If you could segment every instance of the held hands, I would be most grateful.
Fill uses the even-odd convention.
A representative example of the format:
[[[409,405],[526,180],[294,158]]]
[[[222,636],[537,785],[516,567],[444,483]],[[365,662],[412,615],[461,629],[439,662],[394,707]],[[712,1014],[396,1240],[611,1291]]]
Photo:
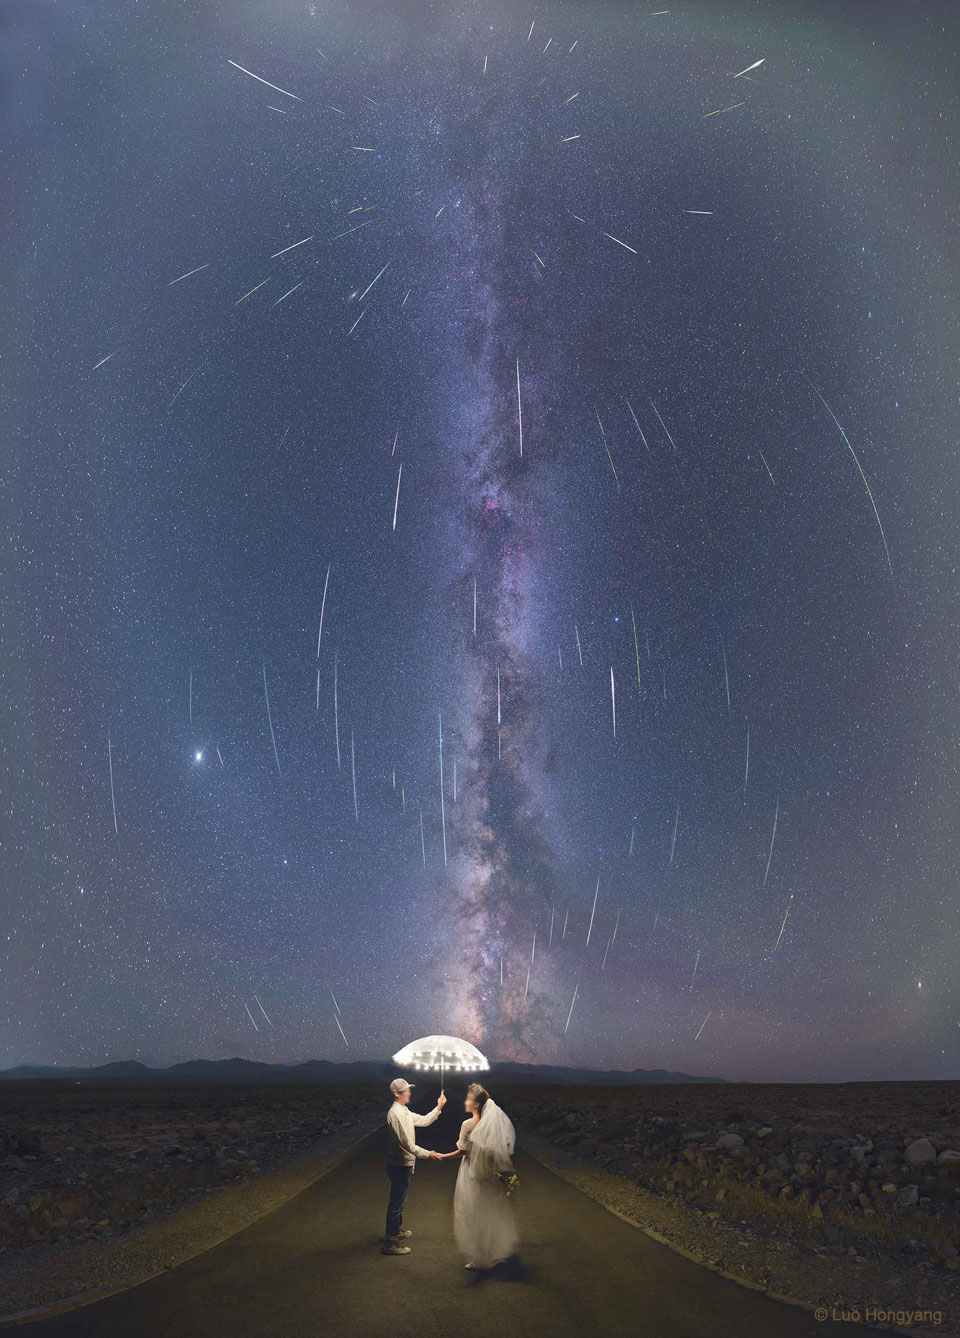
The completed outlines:
[[[429,1154],[430,1159],[437,1160],[444,1160],[444,1155],[432,1149]]]

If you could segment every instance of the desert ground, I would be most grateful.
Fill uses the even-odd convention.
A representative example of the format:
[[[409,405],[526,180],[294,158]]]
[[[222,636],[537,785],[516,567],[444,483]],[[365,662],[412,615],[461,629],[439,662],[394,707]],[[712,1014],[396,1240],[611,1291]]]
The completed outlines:
[[[495,1070],[487,1083],[514,1119],[522,1147],[593,1197],[695,1257],[744,1281],[803,1300],[941,1309],[943,1330],[960,1331],[960,1083],[891,1083],[832,1085],[644,1085],[633,1087],[498,1086]],[[376,1126],[387,1104],[383,1086],[94,1084],[41,1081],[0,1084],[0,1284],[38,1304],[55,1299],[70,1258],[121,1243],[205,1200],[271,1181],[290,1161],[328,1146],[348,1146]],[[447,1094],[456,1105],[463,1093],[450,1081]]]

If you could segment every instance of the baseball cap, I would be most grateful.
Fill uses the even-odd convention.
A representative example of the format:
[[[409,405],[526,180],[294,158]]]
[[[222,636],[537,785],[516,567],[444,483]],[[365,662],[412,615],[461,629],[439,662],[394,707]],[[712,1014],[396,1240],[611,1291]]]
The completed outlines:
[[[405,1079],[397,1077],[389,1085],[390,1091],[396,1094],[404,1092],[416,1085],[408,1083]]]

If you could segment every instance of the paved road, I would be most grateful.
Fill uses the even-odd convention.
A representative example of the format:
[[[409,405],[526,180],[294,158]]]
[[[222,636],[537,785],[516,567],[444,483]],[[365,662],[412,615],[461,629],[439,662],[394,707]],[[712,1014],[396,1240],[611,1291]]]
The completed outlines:
[[[759,1338],[822,1338],[827,1329],[848,1338],[873,1332],[860,1326],[817,1323],[813,1316],[740,1287],[684,1259],[611,1214],[523,1154],[517,1156],[522,1264],[512,1275],[480,1277],[464,1270],[452,1240],[451,1205],[457,1163],[418,1162],[404,1220],[414,1231],[412,1255],[386,1258],[378,1252],[387,1192],[380,1133],[365,1140],[344,1164],[270,1215],[194,1259],[146,1283],[91,1306],[3,1332],[28,1338],[363,1338],[434,1338],[458,1325],[467,1334],[497,1334],[504,1338]],[[418,1135],[421,1145],[452,1149],[462,1114],[454,1091],[441,1120]]]

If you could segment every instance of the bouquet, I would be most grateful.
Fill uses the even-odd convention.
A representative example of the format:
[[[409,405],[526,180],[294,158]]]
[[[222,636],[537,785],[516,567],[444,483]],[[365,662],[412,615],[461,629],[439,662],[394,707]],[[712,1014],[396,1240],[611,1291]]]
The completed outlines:
[[[519,1183],[519,1178],[515,1172],[511,1171],[498,1172],[498,1177],[502,1184],[508,1197],[512,1196],[515,1192]]]

